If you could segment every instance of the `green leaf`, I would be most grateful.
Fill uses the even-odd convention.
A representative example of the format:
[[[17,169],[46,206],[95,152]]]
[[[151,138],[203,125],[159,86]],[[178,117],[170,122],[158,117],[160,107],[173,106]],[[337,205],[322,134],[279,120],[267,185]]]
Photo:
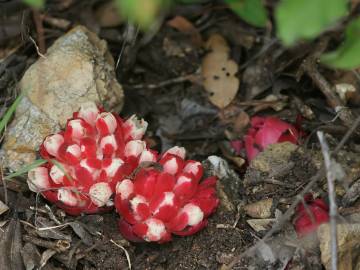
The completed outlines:
[[[350,23],[346,28],[345,37],[343,44],[338,47],[335,51],[325,54],[320,58],[323,63],[335,68],[346,69],[352,69],[360,67],[360,17]]]
[[[278,30],[278,35],[285,45],[291,45],[300,39],[310,39],[314,38],[330,26],[334,24],[337,20],[346,15],[348,11],[347,8],[348,0],[282,0],[277,7],[275,14],[275,17]]]
[[[46,163],[48,161],[43,159],[39,159],[37,160],[36,160],[32,163],[23,167],[17,171],[8,175],[3,178],[6,180],[8,180],[15,177],[22,175],[26,173],[32,169],[33,169],[41,165]]]
[[[122,16],[127,18],[130,21],[138,25],[143,29],[147,29],[151,26],[162,9],[166,8],[169,0],[116,0],[115,2],[118,9]]]
[[[44,4],[45,4],[45,0],[24,0],[22,1],[29,5],[36,8],[43,8]]]
[[[225,0],[225,1],[234,12],[245,21],[248,23],[258,27],[262,27],[266,26],[267,20],[267,13],[262,3],[262,0]]]
[[[0,121],[0,134],[1,134],[7,125],[16,109],[24,95],[25,91],[23,91],[16,99],[10,107],[6,112],[5,114]]]

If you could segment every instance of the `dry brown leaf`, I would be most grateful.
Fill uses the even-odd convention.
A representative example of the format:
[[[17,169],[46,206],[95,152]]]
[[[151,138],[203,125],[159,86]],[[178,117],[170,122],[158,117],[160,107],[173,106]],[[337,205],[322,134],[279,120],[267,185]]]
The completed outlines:
[[[202,46],[203,42],[202,37],[200,33],[196,27],[188,20],[185,18],[181,16],[175,16],[175,17],[167,22],[167,26],[168,25],[183,33],[190,35],[193,44],[198,47]]]
[[[243,133],[245,129],[248,125],[250,122],[250,118],[248,114],[244,111],[241,111],[236,118],[234,124],[234,132],[238,133]]]
[[[203,84],[204,88],[209,94],[209,99],[213,104],[221,109],[229,105],[236,95],[239,88],[239,80],[236,76],[238,69],[237,63],[229,58],[230,49],[225,40],[219,35],[212,35],[207,42],[206,47],[213,50],[203,58],[202,65],[202,75],[204,79]]]
[[[260,104],[255,107],[254,108],[254,112],[257,112],[271,108],[275,111],[281,111],[286,105],[287,107],[287,99],[289,99],[285,96],[276,96],[272,94],[268,95],[268,96],[261,100],[259,101],[264,101],[264,104]]]
[[[105,2],[98,7],[95,12],[95,17],[101,27],[112,27],[119,26],[123,21],[123,20],[120,16],[118,11],[113,0],[109,2]]]

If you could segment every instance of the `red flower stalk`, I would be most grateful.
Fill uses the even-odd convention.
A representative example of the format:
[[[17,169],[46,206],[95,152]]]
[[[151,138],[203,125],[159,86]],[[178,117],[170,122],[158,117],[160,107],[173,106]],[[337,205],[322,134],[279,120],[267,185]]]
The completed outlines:
[[[299,136],[299,132],[294,126],[279,119],[274,117],[260,117],[256,116],[251,118],[251,126],[248,131],[247,135],[244,138],[245,147],[247,155],[248,161],[250,161],[256,157],[258,153],[264,150],[268,145],[287,141],[296,144],[298,143]]]
[[[131,174],[138,164],[145,161],[157,161],[157,154],[153,151],[148,149],[145,142],[141,140],[147,128],[147,122],[137,119],[135,115],[124,121],[117,115],[101,110],[93,103],[86,103],[81,106],[79,112],[74,113],[73,118],[67,122],[65,130],[57,134],[46,137],[40,148],[40,155],[49,162],[41,167],[30,170],[28,174],[28,181],[29,189],[35,192],[40,192],[48,200],[72,215],[77,215],[83,213],[93,213],[106,210],[113,204],[111,197],[115,190],[116,183]]]
[[[313,197],[310,193],[304,196],[304,200],[306,204],[306,208],[302,202],[297,206],[296,213],[294,221],[295,228],[297,233],[300,237],[304,236],[316,230],[318,226],[329,221],[329,213],[328,215],[329,209],[327,205],[322,198],[313,199]]]
[[[118,212],[122,217],[119,222],[119,228],[124,237],[131,241],[146,241],[163,243],[171,240],[171,234],[184,236],[193,234],[205,227],[207,223],[207,217],[215,211],[219,201],[216,195],[215,184],[216,186],[216,177],[211,177],[201,181],[203,170],[201,163],[193,160],[184,161],[185,149],[178,147],[174,147],[165,153],[162,157],[159,162],[162,166],[162,171],[152,168],[143,168],[136,175],[133,180],[126,179],[118,183],[116,188],[115,205]]]

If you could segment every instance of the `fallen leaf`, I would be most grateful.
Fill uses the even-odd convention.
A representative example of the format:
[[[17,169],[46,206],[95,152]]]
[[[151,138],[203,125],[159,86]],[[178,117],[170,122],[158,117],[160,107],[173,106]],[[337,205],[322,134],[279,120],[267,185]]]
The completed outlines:
[[[14,269],[19,270],[25,269],[24,268],[20,251],[21,250],[22,242],[21,226],[18,218],[14,218],[10,220],[10,221],[6,229],[0,233],[0,251],[1,253],[0,260],[1,270],[12,270]]]
[[[277,219],[250,219],[246,221],[252,229],[257,232],[263,231],[267,231],[276,220]]]
[[[222,109],[229,105],[236,95],[240,84],[239,80],[236,76],[238,69],[237,63],[229,58],[230,49],[225,40],[219,35],[215,34],[207,41],[206,47],[213,50],[203,58],[201,69],[203,78],[204,78],[203,85],[205,89],[209,94],[209,100],[216,106]]]
[[[9,209],[9,207],[4,203],[0,200],[0,215],[1,215]]]
[[[355,255],[360,253],[360,224],[337,224],[337,241],[338,263],[338,270],[352,270],[359,269],[360,263],[359,257]],[[331,258],[332,256],[331,251],[332,247],[331,242],[330,224],[322,224],[318,229],[317,233],[319,240],[320,244],[321,256],[321,260],[326,270],[331,270]]]
[[[200,33],[196,27],[188,20],[184,17],[180,16],[176,16],[169,21],[168,20],[167,25],[172,27],[181,32],[187,34],[191,36],[191,40],[194,45],[198,47],[202,46],[203,42],[202,37]]]
[[[112,27],[119,26],[123,21],[123,20],[120,16],[118,11],[113,0],[109,2],[105,2],[98,6],[96,10],[95,11],[95,17],[101,27]]]

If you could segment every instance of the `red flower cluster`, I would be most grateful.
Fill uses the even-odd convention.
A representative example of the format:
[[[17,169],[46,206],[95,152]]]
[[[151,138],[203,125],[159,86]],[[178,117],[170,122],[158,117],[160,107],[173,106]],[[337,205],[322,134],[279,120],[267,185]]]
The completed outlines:
[[[306,204],[306,208],[302,202],[297,206],[296,213],[294,221],[295,228],[297,233],[300,237],[308,234],[316,230],[318,226],[329,221],[329,208],[322,198],[313,199],[313,197],[310,193],[303,197]]]
[[[246,152],[249,161],[256,157],[257,154],[265,149],[268,145],[288,141],[295,144],[299,143],[298,142],[299,134],[295,127],[277,118],[273,117],[258,117],[256,116],[251,118],[251,126],[247,134],[244,138]]]
[[[125,121],[116,115],[99,109],[93,102],[81,106],[80,111],[73,114],[73,119],[69,120],[64,131],[46,137],[40,148],[40,155],[49,162],[44,165],[31,170],[28,174],[28,181],[29,189],[35,192],[39,192],[48,200],[72,215],[78,215],[82,213],[93,213],[109,210],[114,204],[112,199],[115,192],[115,205],[122,218],[119,222],[120,232],[128,239],[134,241],[155,241],[160,243],[171,240],[171,234],[184,235],[193,234],[203,228],[207,223],[207,217],[214,211],[218,204],[215,187],[216,183],[216,177],[211,177],[201,182],[203,171],[201,163],[193,160],[185,160],[185,149],[181,147],[174,147],[163,154],[159,160],[156,152],[147,148],[146,144],[142,139],[147,127],[147,122],[138,119],[134,116]],[[155,166],[146,168],[145,164]]]
[[[111,197],[115,190],[116,184],[135,169],[139,163],[146,161],[156,161],[157,157],[155,153],[147,148],[145,142],[141,140],[147,128],[147,122],[140,120],[133,116],[126,121],[114,114],[100,110],[94,103],[87,103],[82,105],[79,112],[74,113],[73,118],[67,122],[65,131],[46,137],[40,148],[40,155],[49,162],[28,172],[28,183],[30,190],[41,193],[45,198],[72,215],[77,215],[81,213],[93,213],[104,210],[113,204]]]
[[[184,161],[185,151],[176,147],[171,149],[163,155],[159,162],[164,167],[162,171],[152,168],[142,169],[138,172],[133,180],[127,179],[118,183],[116,189],[115,206],[122,218],[119,222],[119,228],[125,238],[132,241],[153,241],[161,243],[166,242],[171,240],[171,234],[184,236],[193,234],[203,228],[207,223],[207,218],[216,208],[219,202],[217,198],[215,189],[216,181],[216,177],[211,177],[201,181],[203,170],[201,163],[193,160]]]

